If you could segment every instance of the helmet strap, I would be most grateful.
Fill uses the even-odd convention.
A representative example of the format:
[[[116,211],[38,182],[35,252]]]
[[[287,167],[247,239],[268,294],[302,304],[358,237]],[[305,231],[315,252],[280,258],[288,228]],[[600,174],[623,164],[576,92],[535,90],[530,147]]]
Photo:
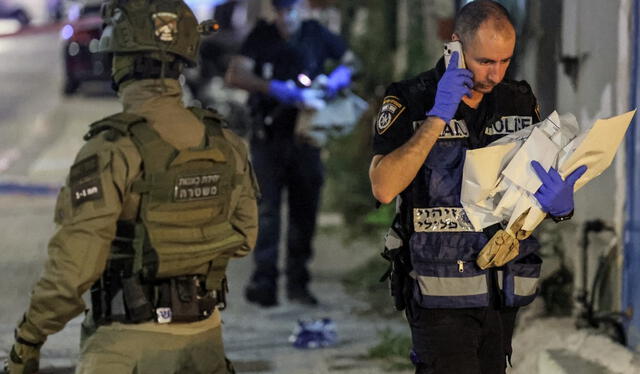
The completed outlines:
[[[172,61],[160,60],[143,55],[139,55],[134,58],[132,63],[125,74],[117,78],[114,75],[112,85],[116,91],[120,85],[127,81],[132,80],[155,79],[161,79],[162,85],[166,88],[164,85],[164,79],[178,79],[181,73],[183,64],[181,60],[177,58]]]

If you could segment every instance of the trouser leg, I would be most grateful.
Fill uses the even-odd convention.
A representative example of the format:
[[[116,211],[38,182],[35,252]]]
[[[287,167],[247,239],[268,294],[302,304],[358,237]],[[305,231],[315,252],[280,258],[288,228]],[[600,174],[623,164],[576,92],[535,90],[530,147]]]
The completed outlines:
[[[305,288],[310,280],[308,268],[308,263],[312,256],[312,241],[315,230],[321,190],[323,182],[323,166],[321,161],[319,148],[306,144],[297,144],[294,148],[288,178],[289,225],[288,230],[286,268],[288,290]]]
[[[413,349],[417,355],[419,362],[416,366],[416,374],[482,374],[478,354],[482,330],[482,311],[471,309],[425,309],[417,306],[413,300],[408,305],[406,313],[411,329]]]
[[[182,373],[205,374],[230,374],[234,372],[225,357],[220,326],[192,334],[157,333],[132,329],[119,324],[106,326],[102,326],[88,338],[83,341],[80,360],[76,368],[76,374],[133,374],[146,373],[165,374]]]
[[[252,283],[260,284],[262,287],[276,289],[278,270],[278,252],[280,233],[280,226],[281,198],[284,185],[284,167],[280,152],[268,141],[254,141],[251,148],[253,165],[262,196],[259,202],[259,228],[256,246],[253,252],[255,267],[252,277]]]
[[[416,353],[420,362],[416,367],[416,374],[504,374],[506,370],[506,357],[511,355],[511,340],[514,327],[517,308],[498,310],[490,308],[450,309],[427,309],[417,306],[415,301],[411,300],[407,310],[407,318],[410,324],[412,335],[413,349]]]

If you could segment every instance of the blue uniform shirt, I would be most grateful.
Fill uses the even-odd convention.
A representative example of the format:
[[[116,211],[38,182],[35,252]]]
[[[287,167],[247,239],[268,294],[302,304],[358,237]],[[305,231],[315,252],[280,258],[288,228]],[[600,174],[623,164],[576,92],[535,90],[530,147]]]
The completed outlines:
[[[268,23],[260,19],[241,47],[240,54],[255,61],[254,74],[266,80],[276,79],[285,81],[290,80],[296,81],[299,74],[305,74],[312,79],[324,72],[325,62],[330,59],[339,60],[347,50],[347,45],[341,37],[333,33],[315,20],[307,20],[302,23],[299,30],[288,41],[282,38],[275,24]],[[253,93],[248,101],[254,118],[257,122],[261,122],[268,116],[272,117],[272,135],[281,136],[292,136],[297,112],[294,107],[282,105],[269,96],[259,93]]]

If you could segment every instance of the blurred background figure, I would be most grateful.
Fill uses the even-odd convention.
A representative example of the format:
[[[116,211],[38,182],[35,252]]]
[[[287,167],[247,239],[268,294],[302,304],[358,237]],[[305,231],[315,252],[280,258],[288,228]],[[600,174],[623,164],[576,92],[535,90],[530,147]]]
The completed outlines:
[[[343,39],[314,20],[304,20],[300,0],[272,0],[276,15],[274,23],[259,21],[242,45],[238,56],[233,58],[226,75],[226,80],[230,85],[250,91],[249,105],[252,117],[251,153],[262,194],[260,205],[260,226],[257,246],[254,254],[255,268],[245,292],[247,300],[265,307],[278,305],[278,251],[280,239],[281,209],[285,190],[288,201],[288,217],[286,265],[286,289],[289,300],[315,306],[319,300],[309,291],[310,274],[307,266],[312,254],[311,242],[313,237],[323,181],[323,166],[320,157],[320,148],[303,138],[294,135],[297,117],[301,108],[312,106],[318,99],[335,96],[337,92],[351,84],[353,56]],[[329,59],[338,64],[328,76],[321,89],[308,88],[316,77],[325,72],[325,63]]]

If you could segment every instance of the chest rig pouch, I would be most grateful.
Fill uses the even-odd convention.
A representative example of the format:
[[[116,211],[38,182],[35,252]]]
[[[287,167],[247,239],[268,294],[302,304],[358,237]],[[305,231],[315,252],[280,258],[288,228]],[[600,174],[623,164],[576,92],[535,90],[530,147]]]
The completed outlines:
[[[157,132],[147,125],[144,118],[124,113],[113,116],[91,131],[97,132],[106,129],[119,135],[130,136],[142,158],[143,176],[132,183],[131,191],[141,195],[138,219],[134,222],[119,222],[117,236],[113,243],[111,256],[105,274],[93,290],[94,319],[106,321],[116,320],[135,323],[153,319],[161,323],[175,321],[194,321],[208,317],[215,307],[224,307],[226,287],[224,276],[228,260],[245,239],[229,223],[231,193],[243,176],[236,173],[238,160],[232,148],[223,138],[221,120],[215,113],[192,108],[193,113],[205,123],[206,133],[204,144],[200,147],[178,150],[163,140]],[[120,292],[123,299],[122,308],[117,307]]]

